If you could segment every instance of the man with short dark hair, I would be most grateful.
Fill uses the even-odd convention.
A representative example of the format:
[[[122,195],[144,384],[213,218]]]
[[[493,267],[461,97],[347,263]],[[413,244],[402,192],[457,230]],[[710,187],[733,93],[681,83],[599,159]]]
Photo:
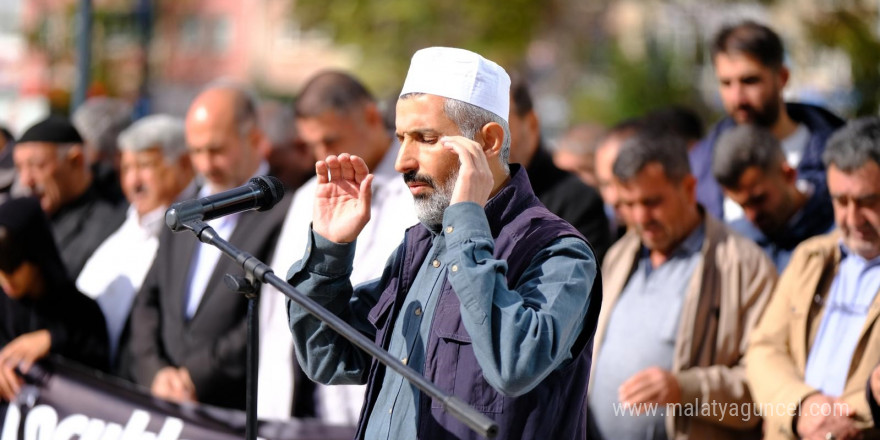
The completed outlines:
[[[767,129],[751,124],[745,124],[733,128],[723,133],[718,141],[713,158],[713,174],[724,190],[725,195],[743,208],[745,218],[735,220],[730,224],[733,229],[756,242],[772,260],[780,273],[784,270],[795,247],[801,242],[813,236],[826,233],[834,226],[833,211],[827,193],[816,192],[815,188],[809,185],[798,186],[797,173],[787,162],[778,140]]]
[[[616,241],[625,234],[627,227],[627,222],[621,209],[613,171],[613,165],[618,156],[621,146],[625,140],[635,135],[642,127],[642,120],[634,118],[630,118],[619,122],[609,129],[600,139],[596,148],[594,165],[599,191],[604,203],[606,216],[609,220],[612,241]]]
[[[536,195],[549,210],[570,223],[590,242],[596,252],[600,263],[612,241],[608,233],[609,227],[601,197],[596,189],[585,184],[575,175],[557,168],[550,153],[544,149],[538,116],[533,106],[531,95],[525,80],[518,75],[514,75],[511,85],[511,102],[510,123],[511,137],[510,162],[521,164],[527,171],[530,183]]]
[[[787,161],[798,172],[798,177],[811,185],[816,193],[827,192],[825,172],[821,157],[826,141],[833,131],[843,125],[842,120],[823,108],[806,104],[786,103],[783,99],[783,90],[789,79],[789,70],[784,64],[784,51],[780,37],[770,28],[751,21],[724,27],[716,36],[712,45],[712,57],[722,102],[728,116],[717,124],[705,139],[690,151],[691,164],[698,182],[697,198],[707,211],[718,218],[731,221],[741,217],[742,212],[736,203],[725,198],[719,185],[712,175],[711,162],[718,139],[723,132],[739,124],[750,123],[766,128],[780,141]]]
[[[772,411],[763,413],[765,438],[769,440],[794,438],[843,440],[859,438],[873,428],[865,387],[873,369],[880,363],[880,266],[880,118],[873,116],[852,121],[832,136],[823,155],[837,228],[833,233],[811,238],[796,248],[764,314],[752,335],[747,355],[747,376],[756,402],[763,408],[791,408],[785,411]],[[877,431],[873,430],[864,438],[875,438]]]
[[[355,285],[381,276],[385,260],[403,238],[405,230],[418,222],[412,210],[412,198],[406,185],[394,169],[394,161],[398,154],[399,144],[386,127],[373,97],[363,84],[350,74],[338,71],[323,71],[312,77],[302,89],[294,109],[296,125],[310,156],[319,151],[323,156],[346,153],[364,157],[373,173],[371,219],[362,232],[354,257],[351,279]],[[293,416],[313,416],[329,424],[355,426],[361,411],[365,389],[362,385],[337,386],[331,387],[310,383],[296,364],[288,321],[286,298],[270,285],[263,289],[260,307],[261,321],[259,414],[261,418],[287,419]],[[294,195],[279,237],[279,244],[270,262],[278,273],[285,273],[306,245],[318,180],[313,175]],[[314,160],[309,169],[314,170]]]
[[[731,407],[744,408],[751,400],[742,362],[749,332],[759,317],[775,283],[777,272],[769,260],[754,243],[734,233],[700,208],[695,199],[696,180],[690,172],[685,142],[679,137],[661,136],[639,131],[624,141],[613,167],[620,207],[629,223],[629,232],[611,248],[601,270],[605,279],[604,299],[594,346],[595,359],[589,393],[590,426],[597,439],[667,438],[672,439],[727,439],[759,438],[759,420],[749,414],[728,411]],[[708,416],[699,412],[700,404],[723,408]]]
[[[74,279],[78,276],[88,258],[103,241],[125,220],[125,206],[117,206],[102,197],[86,160],[82,138],[72,124],[65,118],[54,116],[39,122],[28,129],[21,137],[13,150],[13,158],[17,168],[19,182],[29,195],[39,197],[42,208],[49,217],[55,239],[69,275]]]

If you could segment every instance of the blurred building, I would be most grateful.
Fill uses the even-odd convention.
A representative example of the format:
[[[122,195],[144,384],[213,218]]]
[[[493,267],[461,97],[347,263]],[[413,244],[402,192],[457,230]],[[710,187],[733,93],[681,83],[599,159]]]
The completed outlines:
[[[136,104],[145,112],[166,112],[181,115],[200,88],[213,79],[224,77],[248,82],[261,93],[276,96],[292,96],[310,75],[321,68],[353,66],[353,52],[334,47],[329,39],[314,33],[301,32],[296,21],[293,0],[93,0],[91,83],[87,94],[117,96]],[[83,0],[0,0],[0,121],[17,120],[23,97],[34,97],[40,103],[29,106],[44,114],[50,111],[68,112],[76,75],[76,36],[79,28],[77,12]]]
[[[328,38],[317,34],[302,32],[295,20],[294,0],[260,0],[254,1],[222,0],[174,1],[159,1],[151,54],[151,65],[155,66],[156,77],[152,82],[156,107],[179,113],[183,111],[200,86],[218,77],[227,77],[248,82],[266,94],[292,96],[306,80],[318,70],[332,66],[343,68],[352,66],[354,58],[352,54],[333,46]]]

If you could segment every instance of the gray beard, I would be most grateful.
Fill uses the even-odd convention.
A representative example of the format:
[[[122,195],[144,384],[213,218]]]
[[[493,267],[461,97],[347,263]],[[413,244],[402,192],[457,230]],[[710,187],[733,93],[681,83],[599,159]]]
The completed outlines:
[[[432,230],[439,230],[442,225],[443,216],[446,208],[450,206],[452,195],[458,175],[458,169],[455,169],[447,179],[445,185],[434,187],[433,193],[429,196],[415,197],[414,202],[417,217],[421,223]]]

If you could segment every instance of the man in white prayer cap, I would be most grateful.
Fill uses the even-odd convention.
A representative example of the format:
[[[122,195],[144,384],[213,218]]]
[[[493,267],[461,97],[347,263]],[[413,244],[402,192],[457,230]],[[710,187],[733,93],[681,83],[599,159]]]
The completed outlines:
[[[524,171],[517,165],[509,165],[509,76],[499,65],[467,50],[435,47],[416,51],[396,107],[396,133],[401,144],[395,167],[410,188],[420,223],[408,230],[401,244],[388,260],[381,278],[353,287],[349,279],[357,238],[369,219],[372,175],[362,158],[346,154],[331,155],[316,163],[317,185],[312,225],[303,259],[292,266],[288,282],[347,322],[447,393],[457,397],[498,424],[500,439],[583,438],[587,429],[584,400],[589,377],[591,346],[601,299],[601,285],[594,253],[588,243],[573,227],[548,211],[535,197]],[[479,436],[393,370],[380,364],[295,303],[289,303],[289,317],[297,354],[303,370],[314,380],[330,384],[366,383],[368,388],[356,438],[411,438],[430,439],[475,438]]]

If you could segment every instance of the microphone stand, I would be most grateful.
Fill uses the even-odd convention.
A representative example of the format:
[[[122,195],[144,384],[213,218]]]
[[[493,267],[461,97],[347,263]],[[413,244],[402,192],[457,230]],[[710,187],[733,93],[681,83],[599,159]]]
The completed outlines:
[[[494,438],[498,432],[498,424],[472,408],[465,402],[455,396],[446,394],[423,376],[413,370],[342,320],[274,274],[273,269],[248,253],[240,250],[222,238],[202,220],[192,220],[181,223],[183,227],[192,231],[201,242],[215,246],[242,266],[246,274],[245,278],[228,275],[224,280],[228,286],[234,290],[245,294],[248,300],[247,337],[246,420],[246,440],[256,440],[256,423],[259,328],[257,319],[258,287],[259,283],[269,284],[312,314],[359,348],[372,356],[384,365],[394,370],[441,405],[445,411],[451,414],[475,432],[487,438]]]

